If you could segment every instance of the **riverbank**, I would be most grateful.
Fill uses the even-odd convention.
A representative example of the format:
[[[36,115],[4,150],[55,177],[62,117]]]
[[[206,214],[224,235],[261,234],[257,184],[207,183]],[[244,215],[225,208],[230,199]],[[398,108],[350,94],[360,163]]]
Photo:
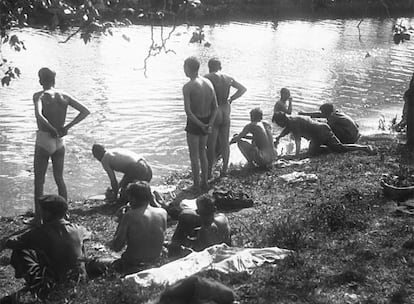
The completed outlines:
[[[304,161],[300,164],[284,166],[282,162],[276,162],[270,171],[260,171],[243,168],[231,168],[229,176],[218,181],[214,185],[247,193],[254,201],[254,207],[227,214],[232,227],[232,241],[235,246],[248,247],[276,246],[294,250],[295,254],[274,266],[265,266],[258,269],[251,275],[219,275],[213,272],[202,274],[222,282],[235,290],[240,303],[413,303],[414,299],[414,261],[412,216],[395,213],[396,203],[383,196],[379,183],[383,173],[396,173],[401,166],[412,166],[414,156],[399,144],[396,137],[388,134],[379,134],[362,138],[360,142],[377,146],[378,154],[372,157],[359,152],[325,155]],[[154,288],[139,290],[125,289],[118,275],[109,274],[74,289],[56,291],[52,303],[142,303],[156,298],[161,290]],[[116,224],[112,217],[118,206],[100,200],[73,202],[70,208],[72,220],[85,226],[94,232],[91,241],[87,243],[88,257],[110,255],[104,245],[115,232]],[[21,282],[14,280],[12,268],[8,264],[10,251],[6,250],[0,255],[0,297],[17,290],[21,287]],[[0,219],[0,234],[4,236],[23,228],[21,217]],[[316,174],[317,181],[289,183],[283,181],[280,176],[294,171]],[[176,186],[177,192],[191,182],[188,172],[171,176],[164,181],[166,185]],[[167,239],[170,239],[176,223],[169,220]]]

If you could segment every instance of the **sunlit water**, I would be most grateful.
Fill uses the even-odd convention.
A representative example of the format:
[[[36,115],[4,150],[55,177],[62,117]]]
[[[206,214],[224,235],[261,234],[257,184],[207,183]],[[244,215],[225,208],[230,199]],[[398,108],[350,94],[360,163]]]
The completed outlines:
[[[55,69],[57,73],[56,87],[66,91],[85,104],[92,111],[89,117],[71,130],[66,138],[67,148],[65,167],[65,177],[70,198],[74,200],[105,192],[110,182],[98,162],[93,158],[90,151],[92,143],[100,143],[108,147],[124,147],[140,153],[148,160],[154,171],[154,185],[170,172],[189,168],[189,159],[184,130],[185,118],[181,87],[187,80],[182,69],[184,58],[193,55],[201,60],[201,74],[207,73],[207,60],[214,56],[221,59],[224,71],[229,73],[248,88],[247,94],[232,104],[232,133],[236,133],[248,122],[250,109],[259,105],[265,113],[265,120],[270,121],[274,104],[282,87],[287,87],[292,91],[294,112],[316,110],[323,102],[331,102],[357,119],[363,133],[377,132],[379,115],[385,115],[387,121],[401,112],[402,97],[414,68],[414,48],[411,41],[396,45],[392,42],[392,24],[401,21],[409,27],[414,20],[381,20],[367,19],[357,28],[358,20],[341,20],[232,23],[204,27],[205,36],[210,45],[188,43],[195,28],[183,26],[177,28],[165,47],[174,51],[148,59],[146,78],[142,68],[150,43],[150,27],[137,26],[116,29],[113,36],[99,37],[87,45],[75,38],[64,44],[60,43],[66,36],[51,36],[37,30],[26,30],[18,34],[25,43],[28,50],[16,54],[3,45],[5,56],[23,71],[21,78],[0,89],[0,215],[14,215],[32,207],[33,195],[33,158],[35,134],[35,123],[32,96],[40,88],[37,76],[38,69],[45,66]],[[50,165],[44,192],[56,192]],[[240,154],[232,147],[232,162],[240,162]],[[159,27],[154,33],[159,41]],[[71,112],[68,118],[72,118],[75,113]]]

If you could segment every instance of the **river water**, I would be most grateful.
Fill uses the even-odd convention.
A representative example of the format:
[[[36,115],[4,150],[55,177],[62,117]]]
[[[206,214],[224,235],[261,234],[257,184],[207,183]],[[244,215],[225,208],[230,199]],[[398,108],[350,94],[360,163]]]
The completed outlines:
[[[149,58],[145,77],[143,65],[151,40],[149,26],[136,26],[114,29],[114,36],[101,36],[86,45],[79,39],[75,38],[60,44],[66,37],[58,34],[52,36],[39,30],[25,30],[17,33],[28,49],[19,53],[12,52],[7,46],[3,47],[4,55],[22,70],[21,78],[0,89],[0,215],[14,215],[31,208],[33,200],[33,164],[35,125],[32,94],[41,89],[37,76],[38,69],[45,66],[55,69],[57,73],[56,88],[66,91],[86,105],[91,112],[90,116],[72,129],[66,138],[67,148],[65,166],[65,178],[70,199],[76,200],[104,192],[110,183],[99,162],[93,158],[90,151],[92,144],[100,143],[108,147],[125,147],[143,155],[154,169],[154,185],[172,171],[190,168],[184,129],[185,119],[181,88],[187,80],[183,72],[183,60],[189,56],[197,56],[201,62],[200,74],[207,73],[207,60],[214,56],[221,59],[224,72],[228,72],[248,88],[247,94],[232,104],[232,133],[238,132],[249,121],[249,110],[258,105],[264,110],[264,119],[270,121],[274,104],[282,87],[290,88],[292,94],[294,112],[316,110],[323,102],[331,102],[357,120],[363,133],[378,132],[378,118],[383,114],[387,121],[400,114],[403,101],[401,97],[414,70],[414,46],[410,41],[397,45],[392,41],[392,24],[401,22],[407,26],[414,25],[414,19],[365,19],[358,28],[359,20],[334,20],[266,22],[234,22],[204,27],[205,38],[210,45],[188,43],[196,27],[178,26],[165,46],[168,52]],[[45,186],[45,193],[56,193],[50,165]],[[240,153],[232,147],[231,161],[240,162]],[[160,28],[154,28],[154,41],[160,44]],[[164,38],[170,29],[164,28]],[[68,120],[76,113],[69,112]]]

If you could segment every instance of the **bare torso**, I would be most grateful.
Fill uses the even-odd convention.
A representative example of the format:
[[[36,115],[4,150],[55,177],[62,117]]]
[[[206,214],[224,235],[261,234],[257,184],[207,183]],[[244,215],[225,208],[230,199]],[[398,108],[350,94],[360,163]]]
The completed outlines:
[[[213,104],[215,101],[215,94],[214,89],[210,81],[203,77],[198,77],[192,80],[191,80],[184,85],[183,90],[185,99],[187,95],[190,99],[188,100],[191,111],[196,117],[201,118],[209,117],[212,114]]]
[[[253,144],[260,150],[264,152],[269,152],[273,153],[273,140],[271,131],[269,125],[260,121],[261,122],[251,122],[251,123],[247,125],[247,131],[253,135],[252,144]]]
[[[109,168],[115,171],[125,173],[129,169],[131,165],[135,164],[141,157],[137,154],[131,151],[124,149],[118,148],[120,149],[113,149],[107,150],[104,156],[101,161],[104,168]]]

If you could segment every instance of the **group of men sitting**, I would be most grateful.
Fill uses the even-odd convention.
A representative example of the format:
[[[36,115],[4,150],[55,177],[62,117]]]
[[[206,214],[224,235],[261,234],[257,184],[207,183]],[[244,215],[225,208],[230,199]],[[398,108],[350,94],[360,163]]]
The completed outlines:
[[[85,254],[84,242],[91,238],[91,233],[84,227],[74,224],[67,220],[68,205],[65,199],[58,195],[43,195],[39,200],[39,204],[42,221],[41,225],[32,227],[20,235],[7,239],[0,244],[0,251],[7,248],[12,250],[11,265],[15,268],[15,278],[24,278],[26,285],[26,290],[31,291],[41,298],[46,296],[53,286],[65,282],[78,282],[88,277],[88,273],[96,273],[97,264],[100,270],[111,268],[123,275],[136,272],[157,263],[162,255],[166,244],[167,212],[164,208],[152,207],[154,199],[149,183],[145,181],[136,181],[125,186],[124,191],[128,204],[119,218],[119,223],[113,238],[107,245],[112,251],[119,252],[126,248],[119,259],[90,262]],[[230,225],[224,214],[216,214],[216,207],[213,199],[210,195],[206,194],[196,198],[197,210],[184,209],[179,216],[177,228],[168,247],[169,256],[174,258],[181,257],[193,251],[200,251],[214,244],[225,243],[230,245]]]

